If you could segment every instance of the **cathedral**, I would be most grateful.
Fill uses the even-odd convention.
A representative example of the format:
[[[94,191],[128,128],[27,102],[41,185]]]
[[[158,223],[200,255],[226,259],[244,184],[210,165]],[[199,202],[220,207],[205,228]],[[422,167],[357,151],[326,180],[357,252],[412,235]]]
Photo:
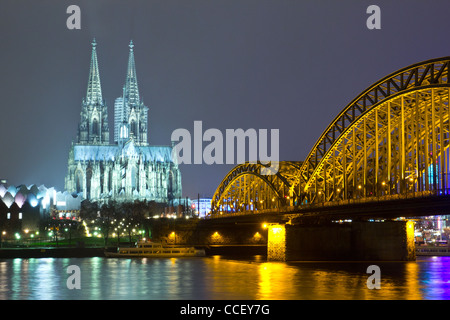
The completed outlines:
[[[177,164],[176,155],[172,155],[172,146],[149,146],[148,141],[148,107],[144,103],[139,94],[134,55],[134,44],[130,41],[128,64],[126,78],[121,96],[115,100],[114,109],[114,143],[110,144],[110,136],[107,106],[103,98],[97,56],[97,45],[94,38],[92,50],[86,98],[82,99],[81,114],[76,143],[73,142],[69,152],[68,171],[65,181],[65,187],[68,192],[81,195],[87,200],[105,202],[109,200],[124,201],[143,200],[161,202],[167,202],[181,198],[181,174]]]

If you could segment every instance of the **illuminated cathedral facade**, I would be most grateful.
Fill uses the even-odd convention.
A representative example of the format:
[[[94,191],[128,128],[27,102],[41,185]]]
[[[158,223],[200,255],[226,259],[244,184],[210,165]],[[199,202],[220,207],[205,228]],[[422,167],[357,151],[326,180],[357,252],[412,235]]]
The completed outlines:
[[[97,56],[97,45],[94,39],[92,46],[92,51],[88,83],[87,94],[82,102],[81,115],[76,142],[72,144],[69,152],[68,171],[65,181],[65,187],[68,192],[80,194],[86,199],[105,202],[112,199],[118,201],[149,200],[147,201],[168,202],[181,197],[181,174],[171,146],[149,146],[148,141],[148,108],[142,100],[139,94],[134,55],[134,45],[130,41],[127,73],[122,95],[114,101],[114,127],[113,144],[110,143],[110,137],[107,106],[103,98]]]

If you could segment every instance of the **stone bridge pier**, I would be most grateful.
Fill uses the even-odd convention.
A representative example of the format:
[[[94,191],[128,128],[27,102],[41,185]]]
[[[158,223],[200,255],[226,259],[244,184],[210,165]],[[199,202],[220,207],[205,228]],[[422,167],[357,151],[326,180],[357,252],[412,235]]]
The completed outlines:
[[[272,261],[292,261],[296,260],[311,261],[352,261],[408,261],[415,260],[414,221],[386,221],[384,222],[363,222],[331,223],[322,225],[268,224],[267,260]]]

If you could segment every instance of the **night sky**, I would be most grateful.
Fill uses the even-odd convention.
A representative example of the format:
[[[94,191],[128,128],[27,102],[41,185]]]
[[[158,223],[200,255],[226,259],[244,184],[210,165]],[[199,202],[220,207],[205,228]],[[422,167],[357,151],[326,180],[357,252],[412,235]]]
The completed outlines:
[[[416,62],[450,55],[450,1],[360,1],[241,0],[79,1],[44,0],[34,1],[0,0],[0,111],[0,177],[15,185],[41,184],[63,190],[70,144],[76,138],[82,99],[86,96],[92,37],[96,38],[102,89],[109,111],[110,136],[112,141],[114,100],[121,95],[126,75],[129,40],[133,40],[140,93],[149,109],[149,141],[151,145],[169,145],[172,132],[179,127],[193,132],[193,121],[203,121],[203,129],[216,128],[225,133],[225,129],[280,129],[280,160],[303,160],[326,127],[353,98],[373,83],[390,73]],[[232,165],[204,165],[181,165],[184,197],[211,196]],[[381,30],[369,30],[366,26],[367,6],[377,4],[381,10]],[[70,30],[66,27],[67,7],[74,4],[81,8],[81,30]]]

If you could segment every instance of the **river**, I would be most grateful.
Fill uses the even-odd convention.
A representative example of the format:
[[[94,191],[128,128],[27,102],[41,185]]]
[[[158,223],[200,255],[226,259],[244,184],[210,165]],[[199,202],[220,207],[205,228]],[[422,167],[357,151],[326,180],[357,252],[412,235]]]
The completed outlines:
[[[327,300],[337,299],[356,300],[450,299],[450,257],[419,257],[413,262],[267,262],[263,256],[255,256],[245,259],[220,256],[209,256],[198,258],[166,258],[118,259],[97,257],[85,258],[54,258],[6,259],[0,260],[0,300],[75,300],[79,299],[108,300],[114,299],[129,300],[230,300],[296,300],[300,299]],[[367,280],[370,275],[367,271],[368,266],[374,264],[380,267],[381,289],[368,289]],[[68,289],[68,278],[74,283],[78,281],[80,289]],[[78,266],[79,277],[74,280],[70,277],[77,275],[70,270],[68,266]]]

